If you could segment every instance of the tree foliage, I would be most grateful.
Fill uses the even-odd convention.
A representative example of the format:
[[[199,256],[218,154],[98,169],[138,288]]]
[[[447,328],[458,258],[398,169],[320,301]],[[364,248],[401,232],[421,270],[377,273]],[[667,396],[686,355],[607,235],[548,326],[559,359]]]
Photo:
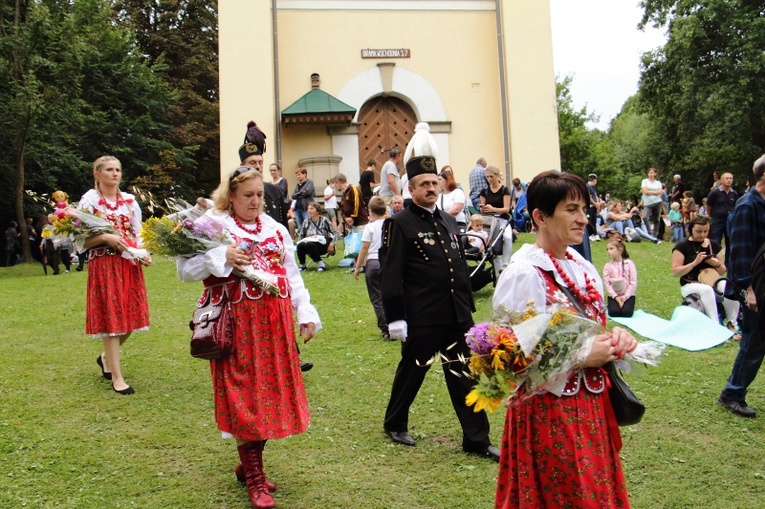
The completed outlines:
[[[162,161],[153,169],[166,175],[173,183],[176,191],[184,195],[207,194],[219,183],[219,110],[217,2],[197,0],[160,0],[149,2],[142,0],[120,0],[115,3],[116,15],[121,24],[135,33],[137,45],[151,63],[164,65],[164,78],[169,87],[177,93],[178,100],[172,105],[168,114],[168,122],[173,127],[165,138],[175,149],[163,151]],[[157,187],[150,190],[161,197],[168,194],[168,188]]]
[[[656,167],[660,172],[665,168],[668,157],[663,140],[657,128],[655,120],[647,113],[640,110],[640,95],[632,95],[624,104],[620,112],[612,121],[608,131],[598,151],[600,159],[602,178],[605,183],[602,187],[623,198],[632,198],[639,194],[641,181],[646,175],[647,168]]]
[[[585,177],[590,173],[596,170],[598,165],[595,151],[595,147],[599,140],[601,132],[587,129],[586,122],[596,121],[597,117],[594,113],[588,112],[586,106],[578,109],[575,107],[570,88],[573,77],[568,75],[562,78],[556,78],[556,92],[561,164],[561,169]]]
[[[27,206],[34,210],[34,202],[25,203],[26,189],[45,195],[59,187],[75,198],[92,185],[92,160],[108,152],[122,160],[126,181],[143,175],[159,157],[159,151],[170,146],[161,138],[167,130],[165,115],[174,98],[162,80],[160,64],[150,64],[138,50],[130,32],[114,24],[110,2],[103,0],[17,0],[0,4],[0,70],[6,78],[0,85],[0,149],[9,156],[0,160],[0,181],[5,188],[15,188],[14,195],[0,195],[0,210],[13,209],[18,223],[23,225]],[[24,241],[24,258],[29,259],[29,248]]]
[[[644,55],[640,85],[641,102],[656,123],[656,127],[668,147],[667,168],[682,173],[695,190],[702,190],[708,185],[712,171],[732,171],[740,183],[749,175],[752,163],[765,149],[765,96],[761,93],[765,78],[765,2],[746,0],[713,0],[695,1],[646,0],[641,3],[645,9],[642,24],[668,28],[668,41],[662,49]]]

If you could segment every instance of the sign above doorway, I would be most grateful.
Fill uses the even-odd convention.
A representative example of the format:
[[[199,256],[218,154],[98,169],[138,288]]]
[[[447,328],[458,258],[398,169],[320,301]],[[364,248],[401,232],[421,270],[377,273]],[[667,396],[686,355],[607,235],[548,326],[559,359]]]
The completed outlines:
[[[411,54],[411,49],[399,49],[361,49],[361,58],[410,58]]]

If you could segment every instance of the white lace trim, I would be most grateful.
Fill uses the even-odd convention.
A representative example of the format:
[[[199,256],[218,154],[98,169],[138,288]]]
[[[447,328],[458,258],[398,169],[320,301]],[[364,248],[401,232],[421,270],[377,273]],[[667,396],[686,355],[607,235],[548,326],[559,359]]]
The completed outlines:
[[[144,332],[149,330],[149,326],[145,327],[126,332],[114,333],[99,333],[90,335],[95,339],[99,339],[105,337],[112,337],[121,336],[132,333],[137,332]]]

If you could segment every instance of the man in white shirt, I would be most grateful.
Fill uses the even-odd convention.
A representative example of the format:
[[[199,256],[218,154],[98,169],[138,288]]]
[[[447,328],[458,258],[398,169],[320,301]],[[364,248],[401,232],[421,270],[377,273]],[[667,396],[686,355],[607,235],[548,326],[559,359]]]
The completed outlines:
[[[378,195],[383,198],[387,206],[390,206],[394,196],[401,196],[402,192],[400,175],[397,165],[401,157],[401,151],[396,148],[390,149],[389,160],[383,166],[381,170],[380,187]]]

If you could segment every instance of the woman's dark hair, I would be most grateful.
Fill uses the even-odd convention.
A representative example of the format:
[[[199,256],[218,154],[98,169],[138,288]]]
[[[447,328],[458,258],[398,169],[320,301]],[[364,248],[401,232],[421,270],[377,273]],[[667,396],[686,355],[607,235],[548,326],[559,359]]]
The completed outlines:
[[[580,177],[570,173],[563,173],[557,170],[549,170],[539,174],[527,185],[527,208],[535,225],[533,217],[533,211],[538,208],[545,217],[552,217],[559,202],[569,197],[581,199],[585,204],[589,203],[589,196],[586,182]]]
[[[689,238],[692,236],[693,227],[698,225],[702,226],[707,225],[711,225],[710,219],[705,216],[697,216],[687,224],[687,234]]]
[[[451,169],[444,169],[445,168],[452,168],[446,165],[442,170],[439,176],[443,178],[446,183],[446,187],[449,192],[454,191],[458,187],[453,175]]]
[[[307,210],[309,206],[313,206],[320,215],[324,212],[324,207],[323,209],[322,205],[317,202],[313,201],[311,201],[306,204],[306,210]]]

